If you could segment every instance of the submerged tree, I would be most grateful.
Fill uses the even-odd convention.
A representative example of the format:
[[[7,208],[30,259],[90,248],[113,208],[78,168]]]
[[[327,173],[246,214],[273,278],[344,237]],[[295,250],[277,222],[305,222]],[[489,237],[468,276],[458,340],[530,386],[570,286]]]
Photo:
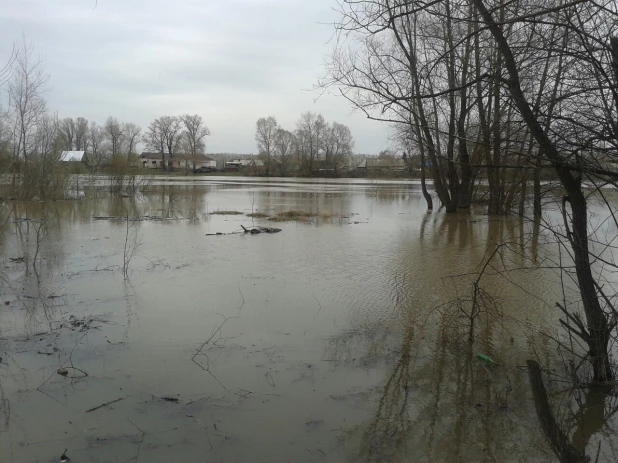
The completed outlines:
[[[611,72],[618,68],[618,55],[614,55],[612,47],[613,35],[618,32],[617,4],[611,2],[603,6],[589,0],[568,8],[559,3],[553,6],[554,14],[546,12],[547,5],[529,7],[513,16],[512,21],[530,28],[536,27],[537,18],[549,15],[568,40],[551,43],[543,38],[542,31],[531,33],[545,45],[538,57],[539,61],[567,61],[572,65],[555,75],[555,85],[563,88],[558,94],[561,108],[551,117],[555,122],[544,125],[534,110],[529,97],[524,90],[526,82],[524,63],[518,62],[513,52],[513,45],[505,36],[501,28],[482,0],[472,0],[498,47],[508,74],[507,87],[515,105],[543,154],[555,170],[566,195],[562,201],[565,228],[576,271],[576,275],[587,325],[577,316],[564,311],[569,321],[567,328],[587,344],[595,381],[604,382],[614,378],[609,357],[609,344],[611,332],[615,325],[613,304],[592,271],[591,260],[601,258],[590,247],[587,195],[582,184],[584,178],[595,184],[613,182],[618,176],[603,167],[603,159],[609,154],[615,155],[618,144],[618,127],[615,122],[618,99],[618,73]],[[566,209],[570,204],[571,214]]]
[[[618,8],[615,2],[583,0],[575,2],[489,2],[482,0],[449,0],[427,4],[403,0],[343,0],[340,4],[342,19],[337,28],[355,39],[354,47],[346,48],[342,41],[329,60],[328,77],[321,84],[336,86],[347,99],[372,118],[408,126],[411,137],[428,157],[437,196],[447,212],[468,205],[475,168],[483,169],[488,183],[489,213],[504,213],[520,194],[520,209],[523,213],[528,170],[534,170],[534,214],[540,214],[540,170],[547,165],[553,169],[565,194],[562,203],[563,229],[553,228],[573,262],[584,319],[563,307],[567,329],[585,342],[593,369],[593,381],[604,382],[614,378],[609,356],[610,334],[616,326],[616,313],[604,274],[608,266],[615,268],[610,240],[591,246],[587,185],[595,187],[597,196],[607,204],[609,219],[618,223],[599,186],[615,183],[618,175],[607,165],[617,159],[618,137],[617,111],[618,99]],[[603,262],[605,267],[593,267],[592,262]]]

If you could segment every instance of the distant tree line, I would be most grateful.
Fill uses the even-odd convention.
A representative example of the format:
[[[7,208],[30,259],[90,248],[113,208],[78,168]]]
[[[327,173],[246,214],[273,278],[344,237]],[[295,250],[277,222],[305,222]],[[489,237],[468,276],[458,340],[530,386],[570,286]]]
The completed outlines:
[[[279,167],[282,173],[292,169],[299,171],[302,175],[310,175],[317,170],[327,171],[337,176],[342,168],[347,167],[348,158],[353,154],[354,140],[350,130],[347,126],[336,122],[328,123],[322,115],[309,111],[302,113],[293,131],[286,130],[278,124],[276,118],[272,116],[258,119],[256,125],[255,138],[260,156],[264,157],[267,175],[271,174],[276,162],[280,163]]]
[[[144,143],[148,149],[161,154],[163,167],[167,169],[166,156],[169,160],[178,153],[195,159],[197,155],[205,152],[205,138],[211,133],[200,115],[164,116],[154,119],[145,132],[137,125],[130,122],[122,122],[110,115],[102,126],[83,117],[68,117],[60,119],[57,114],[49,109],[45,97],[49,76],[44,70],[41,59],[36,57],[33,45],[24,39],[14,50],[5,68],[0,71],[0,86],[7,87],[7,108],[0,108],[0,166],[3,171],[11,173],[10,197],[45,197],[62,195],[68,179],[60,169],[63,151],[84,151],[86,164],[95,170],[106,164],[115,164],[120,167],[135,166],[137,162],[137,151],[139,143]]]
[[[59,121],[58,132],[60,139],[60,147],[64,150],[86,151],[89,163],[94,167],[98,167],[107,159],[123,156],[132,161],[137,155],[137,145],[142,141],[148,149],[161,154],[164,162],[167,155],[170,159],[176,154],[195,156],[205,152],[205,139],[210,133],[201,116],[186,114],[182,116],[163,116],[154,120],[143,135],[141,128],[133,123],[120,123],[117,118],[110,116],[102,127],[81,117],[75,119],[68,117]]]

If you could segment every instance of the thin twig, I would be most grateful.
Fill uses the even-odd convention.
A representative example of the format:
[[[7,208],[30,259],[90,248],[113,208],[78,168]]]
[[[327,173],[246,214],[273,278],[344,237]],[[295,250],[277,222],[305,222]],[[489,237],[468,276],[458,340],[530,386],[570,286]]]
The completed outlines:
[[[96,407],[90,409],[85,412],[86,413],[92,412],[112,404],[120,401],[124,399],[124,397],[122,397],[109,402],[104,403]]]
[[[141,438],[139,442],[137,452],[135,457],[135,461],[137,462],[139,458],[140,451],[143,440],[146,433],[134,423],[129,418],[128,420],[135,428],[139,430],[141,434]]]

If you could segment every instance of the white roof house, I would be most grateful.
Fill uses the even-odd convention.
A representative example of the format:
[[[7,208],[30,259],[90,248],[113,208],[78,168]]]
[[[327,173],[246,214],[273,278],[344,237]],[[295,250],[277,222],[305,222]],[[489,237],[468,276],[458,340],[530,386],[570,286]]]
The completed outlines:
[[[61,157],[61,161],[70,162],[70,161],[74,161],[81,162],[84,155],[85,151],[63,151]]]

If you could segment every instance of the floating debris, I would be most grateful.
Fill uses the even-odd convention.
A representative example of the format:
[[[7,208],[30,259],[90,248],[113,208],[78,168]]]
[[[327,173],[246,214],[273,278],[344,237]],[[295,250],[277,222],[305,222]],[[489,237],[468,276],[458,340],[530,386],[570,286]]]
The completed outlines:
[[[125,398],[119,398],[105,403],[104,403],[96,407],[94,407],[86,411],[85,413],[87,413],[95,411],[99,409],[107,406],[120,401],[124,399]]]
[[[484,364],[496,366],[500,366],[500,364],[496,362],[488,356],[484,354],[480,353],[478,353],[477,356],[477,358],[484,362]]]
[[[254,235],[263,233],[270,234],[277,233],[282,231],[282,229],[270,227],[253,227],[247,228],[241,225],[242,230],[235,231],[227,233],[223,233],[219,232],[215,233],[207,233],[206,236],[219,236],[237,234],[250,234]]]
[[[245,227],[241,225],[245,233],[255,234],[266,233],[277,233],[282,231],[282,230],[278,228],[266,227],[257,227],[245,228]]]
[[[270,221],[282,222],[289,221],[298,221],[305,222],[310,221],[310,219],[316,216],[316,214],[308,212],[294,210],[279,213],[275,216],[268,219]]]
[[[170,397],[161,397],[162,400],[169,402],[178,403],[179,401],[179,399],[178,398]]]
[[[239,211],[235,211],[231,210],[230,211],[226,210],[220,210],[222,211],[217,211],[209,213],[212,215],[243,215],[243,213]]]

